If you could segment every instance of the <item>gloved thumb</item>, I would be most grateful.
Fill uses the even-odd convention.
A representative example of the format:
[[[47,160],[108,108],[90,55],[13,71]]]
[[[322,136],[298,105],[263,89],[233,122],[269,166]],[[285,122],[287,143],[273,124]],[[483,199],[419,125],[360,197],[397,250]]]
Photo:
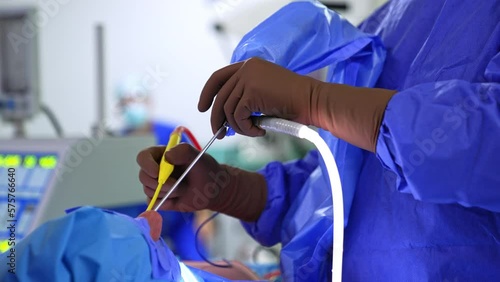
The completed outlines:
[[[182,143],[174,147],[165,153],[165,160],[171,164],[175,166],[180,166],[189,164],[195,159],[199,152],[195,148],[190,145],[186,143]]]

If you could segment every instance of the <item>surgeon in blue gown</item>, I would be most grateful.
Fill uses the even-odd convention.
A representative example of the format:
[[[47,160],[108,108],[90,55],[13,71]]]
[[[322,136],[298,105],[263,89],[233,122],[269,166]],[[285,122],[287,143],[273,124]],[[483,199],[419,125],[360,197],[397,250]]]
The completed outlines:
[[[214,73],[203,89],[198,107],[203,112],[211,108],[211,128],[216,131],[226,119],[237,133],[252,136],[263,135],[264,131],[252,125],[250,118],[253,111],[276,116],[319,127],[323,137],[329,144],[339,165],[346,209],[343,281],[500,281],[500,146],[500,1],[450,0],[395,0],[387,3],[360,25],[364,33],[377,36],[386,48],[385,63],[365,81],[338,79],[331,72],[324,83],[303,75],[312,69],[300,68],[301,60],[292,58],[303,56],[305,51],[317,50],[311,63],[330,58],[320,50],[330,42],[304,38],[297,44],[288,46],[289,53],[275,50],[278,41],[312,29],[311,36],[320,32],[329,19],[318,4],[292,3],[304,12],[318,10],[317,16],[304,19],[296,16],[271,18],[275,23],[284,20],[301,22],[292,33],[281,32],[266,22],[246,36],[235,52],[232,64]],[[331,267],[332,225],[332,206],[323,165],[318,152],[314,151],[302,159],[288,163],[272,162],[256,174],[222,165],[206,154],[190,173],[172,199],[165,202],[164,209],[213,209],[241,219],[248,232],[264,246],[282,242],[281,263],[283,277],[288,281],[328,281]],[[141,167],[140,177],[147,195],[152,193],[161,150],[150,148],[140,153],[138,160]],[[356,47],[359,56],[343,61],[345,69],[356,72],[367,65],[357,63],[376,51],[368,45],[340,46],[335,54],[343,54]],[[186,145],[181,145],[166,153],[166,158],[181,172],[198,152]],[[249,50],[255,41],[265,48]],[[264,38],[260,32],[274,35]]]

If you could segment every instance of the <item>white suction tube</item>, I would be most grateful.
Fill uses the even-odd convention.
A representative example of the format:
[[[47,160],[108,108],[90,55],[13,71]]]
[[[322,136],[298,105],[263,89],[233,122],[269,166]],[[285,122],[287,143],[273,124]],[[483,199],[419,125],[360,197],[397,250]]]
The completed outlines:
[[[330,183],[332,195],[333,209],[333,237],[332,260],[332,282],[341,282],[342,278],[343,249],[344,233],[344,216],[343,197],[341,184],[337,166],[332,153],[326,143],[316,131],[304,125],[294,122],[278,118],[266,117],[253,117],[253,123],[263,129],[286,134],[308,140],[315,145],[322,157],[326,165]]]

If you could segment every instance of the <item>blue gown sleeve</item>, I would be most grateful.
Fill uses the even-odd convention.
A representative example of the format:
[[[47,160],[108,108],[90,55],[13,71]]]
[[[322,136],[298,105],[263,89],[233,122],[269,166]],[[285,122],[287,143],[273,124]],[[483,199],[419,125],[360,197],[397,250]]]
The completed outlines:
[[[267,202],[264,210],[259,219],[255,222],[242,222],[244,227],[251,236],[264,246],[271,246],[281,241],[281,224],[291,204],[295,199],[297,195],[310,175],[319,166],[318,151],[312,151],[302,159],[286,163],[277,162],[273,162],[269,164],[259,172],[266,178],[268,190]]]
[[[393,177],[395,172],[398,191],[412,194],[418,200],[439,203],[457,203],[467,207],[478,207],[500,213],[500,171],[498,167],[500,156],[500,52],[489,63],[484,74],[484,81],[473,83],[461,80],[450,80],[416,85],[395,95],[388,104],[380,130],[377,146],[377,156],[392,173],[388,172],[387,177]]]

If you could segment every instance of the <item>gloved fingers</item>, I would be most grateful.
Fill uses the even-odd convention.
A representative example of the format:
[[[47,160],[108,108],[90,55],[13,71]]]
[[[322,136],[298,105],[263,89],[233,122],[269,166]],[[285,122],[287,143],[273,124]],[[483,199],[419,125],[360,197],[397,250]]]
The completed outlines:
[[[190,187],[186,184],[186,180],[185,178],[171,194],[168,198],[177,198],[182,197],[189,188]],[[169,178],[164,185],[159,195],[163,198],[170,190],[173,186],[177,180],[177,178]]]
[[[199,151],[190,145],[186,143],[181,143],[165,153],[165,160],[171,164],[174,165],[174,169],[172,173],[169,178],[169,179],[173,178],[176,179],[180,177],[184,172],[188,166],[189,166],[199,153]]]
[[[159,209],[162,210],[171,210],[183,212],[192,212],[197,210],[196,208],[183,202],[183,200],[179,198],[168,198],[164,203]]]
[[[255,126],[251,118],[253,112],[257,112],[262,111],[256,107],[252,107],[250,99],[244,95],[242,99],[240,99],[234,111],[234,119],[239,129],[241,134],[253,137],[257,136],[261,136],[265,135],[265,130]]]
[[[174,181],[180,177],[185,171],[188,166],[188,164],[184,165],[176,165],[170,176],[167,180],[167,184],[170,179],[174,179]]]
[[[154,196],[156,189],[157,188],[150,187],[143,185],[143,189],[144,193],[148,198],[152,198]],[[158,197],[157,201],[161,200],[165,195],[167,190],[161,190],[158,195]]]
[[[224,123],[226,119],[225,111],[226,103],[230,97],[235,96],[237,100],[241,97],[242,89],[235,89],[239,83],[238,82],[239,78],[237,72],[224,84],[218,93],[213,104],[211,114],[211,124],[214,135],[218,130]],[[224,136],[217,136],[221,138]]]
[[[193,202],[186,203],[184,199],[176,198],[174,199],[173,199],[169,202],[167,207],[169,210],[173,210],[181,212],[192,212],[204,209],[206,209],[206,205],[205,205],[201,207],[196,204]]]
[[[169,150],[165,153],[165,160],[171,164],[175,166],[179,166],[188,165],[195,159],[199,152],[199,151],[190,145],[186,143],[181,143]]]
[[[143,190],[146,195],[151,198],[153,197],[156,191],[156,189],[151,187],[145,186],[143,184]],[[165,195],[167,190],[160,190],[160,191],[158,195],[157,201],[160,201]]]
[[[176,202],[182,201],[182,193],[177,190],[182,188],[180,187],[177,188],[162,205],[160,208],[162,210],[170,210],[174,209],[174,204],[172,203],[178,203]],[[148,205],[151,201],[156,190],[149,187],[143,186],[144,192],[146,194],[147,198]],[[171,186],[172,185],[168,185],[168,189],[162,190],[164,189],[161,190],[155,203],[155,206],[159,204],[165,196],[166,194],[169,190]],[[167,186],[166,184],[164,187]]]
[[[156,188],[157,184],[157,178],[154,178],[150,176],[147,172],[142,169],[139,172],[139,181],[146,187],[148,187],[154,190]]]
[[[199,151],[190,145],[186,143],[181,143],[167,152],[166,151],[165,157],[166,161],[174,165],[174,169],[167,181],[168,184],[170,179],[174,179],[174,181],[180,177],[184,173],[187,168],[196,157],[199,153]]]
[[[162,146],[154,146],[156,147],[151,147],[141,151],[137,156],[136,160],[139,165],[144,172],[151,177],[156,178],[158,177],[159,163],[166,147]]]
[[[148,197],[149,201],[147,202],[149,203],[154,194],[155,190],[156,189],[143,185],[143,190],[144,194]]]
[[[219,116],[221,112],[225,115],[223,119],[227,120],[235,132],[240,133],[238,134],[243,134],[239,126],[234,117],[234,113],[237,106],[243,94],[243,86],[241,83],[237,83],[232,91],[228,96],[225,102],[222,106],[223,110],[219,112],[217,109],[220,107],[217,103],[221,97],[217,97],[216,104],[215,102],[214,107],[212,110],[212,118],[216,115]],[[216,121],[212,123],[212,127],[216,126],[220,121]]]
[[[201,93],[198,105],[198,109],[200,112],[204,112],[208,110],[212,104],[213,100],[219,91],[234,74],[240,69],[244,62],[241,62],[229,65],[213,73],[206,83]]]
[[[169,178],[162,187],[158,195],[158,200],[161,200],[170,190],[173,186],[173,185],[177,180],[178,179]],[[174,192],[168,197],[172,198],[177,197],[181,197],[189,187],[182,181],[178,186]],[[143,188],[144,192],[147,196],[152,198],[156,190],[158,183],[153,184],[155,185],[144,185],[143,183]]]
[[[160,206],[159,210],[178,210],[178,208],[176,208],[180,205],[178,204],[179,200],[178,198],[169,198]],[[190,209],[189,211],[191,211]]]

